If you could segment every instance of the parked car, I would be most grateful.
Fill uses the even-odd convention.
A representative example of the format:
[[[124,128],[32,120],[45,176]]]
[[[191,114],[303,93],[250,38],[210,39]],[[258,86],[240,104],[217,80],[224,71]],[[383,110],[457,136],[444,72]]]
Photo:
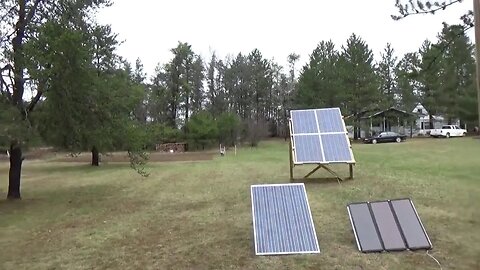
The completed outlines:
[[[399,143],[406,140],[407,136],[406,135],[402,135],[395,132],[381,132],[380,134],[367,138],[364,139],[364,143],[371,143],[373,144],[387,142],[397,142]]]
[[[464,129],[462,129],[455,125],[445,125],[440,129],[432,129],[430,133],[431,138],[432,137],[443,137],[447,138],[454,137],[462,137],[466,135],[467,131]]]

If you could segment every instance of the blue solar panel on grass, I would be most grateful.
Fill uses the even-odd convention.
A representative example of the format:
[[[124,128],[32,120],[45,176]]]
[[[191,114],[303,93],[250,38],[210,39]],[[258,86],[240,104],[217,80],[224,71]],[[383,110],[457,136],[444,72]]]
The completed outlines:
[[[255,248],[256,255],[293,254],[298,253],[319,253],[320,251],[308,202],[304,185],[302,184],[282,184],[280,185],[255,185],[251,186],[252,208]]]
[[[343,123],[343,121],[339,108],[331,108],[329,109],[322,109],[316,110],[319,128],[320,128],[320,133],[341,132],[346,132]]]
[[[317,121],[316,118],[315,111],[311,110],[307,111],[303,111],[291,111],[291,115],[293,128],[293,134],[314,133],[318,133]]]
[[[320,143],[320,139],[319,135],[316,134],[312,135],[298,135],[294,136],[294,144],[296,156],[295,161],[298,163],[320,163],[324,161],[322,154],[322,148]]]
[[[353,161],[348,140],[345,134],[322,134],[321,137],[323,148],[326,163],[327,162],[344,162]]]

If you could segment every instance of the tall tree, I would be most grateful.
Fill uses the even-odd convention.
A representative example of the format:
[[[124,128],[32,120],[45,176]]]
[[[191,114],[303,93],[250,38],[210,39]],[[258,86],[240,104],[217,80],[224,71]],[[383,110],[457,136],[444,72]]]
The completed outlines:
[[[287,136],[288,128],[287,109],[291,107],[291,102],[289,96],[289,80],[284,72],[282,67],[276,63],[272,61],[271,63],[272,69],[272,73],[273,85],[270,91],[269,98],[271,105],[271,111],[269,116],[271,125],[270,132],[272,136]]]
[[[433,116],[440,112],[441,112],[440,91],[440,83],[439,79],[441,75],[441,63],[442,59],[437,57],[440,54],[438,46],[434,46],[428,41],[424,41],[419,51],[421,59],[420,68],[418,79],[420,85],[419,88],[419,97],[420,101],[426,108],[429,113],[430,123],[430,127],[433,128]]]
[[[395,89],[397,90],[395,94],[396,98],[396,106],[408,112],[411,112],[418,101],[417,95],[419,87],[417,79],[419,71],[420,60],[418,58],[418,53],[407,53],[399,62],[395,68],[395,75],[397,88]]]
[[[122,64],[117,62],[119,58],[112,55],[99,55],[106,51],[113,52],[117,42],[109,42],[105,40],[114,40],[111,35],[103,36],[97,35],[95,30],[90,33],[78,29],[67,23],[48,22],[41,27],[39,38],[33,39],[28,43],[26,48],[43,52],[32,55],[30,62],[36,64],[28,67],[33,78],[49,78],[45,91],[45,99],[42,105],[42,116],[40,120],[45,123],[39,128],[46,141],[53,145],[72,151],[79,151],[90,150],[92,154],[92,166],[99,166],[99,152],[122,147],[132,150],[132,142],[127,140],[133,133],[132,124],[130,116],[141,98],[141,92],[135,93],[131,90],[135,85],[128,73],[118,68]],[[101,46],[109,47],[98,50]],[[98,59],[102,59],[100,66]],[[60,115],[57,110],[63,111]],[[91,37],[96,34],[96,38]]]
[[[299,59],[300,59],[300,55],[295,53],[292,53],[288,55],[287,60],[289,64],[289,69],[290,67],[289,74],[290,82],[293,83],[295,82],[295,77],[296,79],[295,73],[296,69],[295,66]],[[294,88],[290,89],[293,90],[293,89]]]
[[[207,106],[212,115],[218,115],[226,111],[230,110],[229,103],[231,100],[227,94],[225,86],[225,72],[227,67],[222,60],[218,59],[215,53],[213,53],[207,67],[206,72],[207,85],[206,98],[208,104]]]
[[[378,107],[380,99],[378,89],[378,79],[376,75],[373,60],[373,54],[366,43],[359,37],[354,34],[352,34],[347,41],[346,45],[342,47],[339,63],[340,67],[339,71],[340,73],[339,78],[341,79],[342,91],[345,96],[345,101],[344,106],[347,112],[354,116],[354,139],[360,138],[360,115],[362,111],[376,107]]]
[[[225,90],[227,94],[230,99],[231,106],[234,112],[241,117],[242,120],[249,119],[251,116],[251,108],[252,110],[251,101],[251,94],[249,90],[250,89],[249,78],[251,70],[248,69],[246,57],[240,53],[225,67],[224,76],[224,84]]]
[[[141,123],[146,124],[148,119],[148,100],[150,95],[148,86],[145,82],[146,78],[146,74],[144,70],[144,67],[140,59],[141,58],[137,58],[135,64],[135,68],[132,74],[132,78],[131,79],[133,83],[133,87],[138,88],[138,92],[139,91],[143,93],[143,97],[139,103],[134,110],[134,114],[137,120]]]
[[[32,87],[36,93],[30,102],[25,102],[24,97],[26,82],[30,80],[27,68],[28,64],[28,57],[25,51],[25,45],[29,40],[39,36],[38,30],[41,25],[48,21],[58,20],[58,18],[67,14],[74,19],[80,19],[86,16],[91,12],[100,7],[109,4],[108,0],[82,1],[61,1],[23,0],[19,1],[11,0],[5,0],[0,3],[0,30],[1,62],[0,71],[2,72],[1,89],[1,93],[8,101],[10,105],[18,110],[22,116],[16,123],[22,125],[24,121],[28,121],[29,114],[32,113],[36,105],[41,99],[44,93],[42,88],[44,79],[40,78],[36,81],[32,81]],[[12,199],[20,199],[20,185],[22,162],[22,142],[17,138],[12,138],[10,145],[10,157],[9,188],[7,198]],[[4,75],[12,83],[7,83],[4,79]],[[76,24],[77,28],[83,25]]]
[[[439,41],[436,46],[442,48],[446,47],[442,54],[442,69],[439,79],[441,96],[440,101],[443,106],[443,111],[450,121],[460,117],[462,121],[468,120],[470,122],[477,117],[476,110],[469,111],[473,106],[469,105],[469,101],[475,95],[474,72],[475,72],[474,46],[470,41],[468,37],[463,31],[461,25],[449,25],[445,24],[439,36]],[[471,103],[475,106],[475,101]]]
[[[174,129],[179,124],[177,120],[182,119],[185,125],[187,124],[192,111],[200,110],[204,99],[203,87],[204,73],[203,61],[200,57],[194,53],[190,44],[179,42],[176,48],[172,48],[173,58],[165,67],[164,72],[168,75],[164,77],[168,82],[166,83],[168,92],[168,99],[170,115],[170,124]],[[184,130],[187,132],[188,128]]]
[[[339,93],[339,54],[336,50],[332,41],[323,41],[319,43],[310,56],[309,62],[304,66],[300,75],[296,97],[296,104],[302,107],[327,107],[340,106],[340,101],[342,97],[342,93]]]
[[[204,81],[205,77],[205,69],[203,61],[200,56],[196,55],[192,64],[192,78],[190,82],[192,89],[191,98],[192,102],[192,114],[199,113],[203,108],[205,101]]]
[[[266,119],[271,106],[268,97],[268,93],[272,86],[272,77],[270,63],[264,58],[259,50],[255,49],[248,55],[247,60],[247,64],[250,71],[249,86],[249,92],[251,95],[253,103],[254,116],[257,123],[261,118]]]
[[[152,79],[152,83],[149,97],[148,102],[148,106],[149,116],[152,122],[157,123],[167,123],[170,117],[169,108],[169,94],[170,78],[171,74],[168,74],[165,69],[167,67],[158,64],[155,70],[154,75]]]
[[[380,82],[380,92],[382,101],[380,106],[384,109],[391,107],[395,105],[395,96],[396,88],[395,67],[397,63],[397,58],[394,54],[394,49],[392,48],[390,43],[387,43],[383,53],[381,53],[381,60],[378,64],[378,68],[377,70]]]
[[[415,1],[407,0],[396,0],[395,6],[398,7],[399,15],[392,15],[393,20],[399,20],[412,15],[425,14],[435,14],[446,9],[450,6],[454,5],[463,1],[464,0],[451,0],[439,2],[438,1],[422,0]],[[471,28],[475,27],[475,42],[476,46],[475,50],[476,58],[479,59],[480,53],[480,4],[478,0],[473,0],[473,11],[471,10],[466,11],[461,17],[462,22],[460,26],[463,34]],[[480,61],[476,61],[476,77],[477,105],[477,112],[478,128],[480,125]],[[435,57],[439,57],[439,54],[446,48],[445,45]],[[449,43],[454,41],[457,37],[453,37]]]

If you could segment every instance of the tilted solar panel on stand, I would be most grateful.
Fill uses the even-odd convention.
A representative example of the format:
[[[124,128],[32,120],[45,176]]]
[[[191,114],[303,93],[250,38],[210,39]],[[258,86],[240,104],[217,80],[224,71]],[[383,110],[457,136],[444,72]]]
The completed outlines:
[[[291,110],[291,132],[293,143],[293,160],[295,164],[317,164],[340,163],[355,163],[344,122],[339,108],[327,108],[325,109],[295,110]]]
[[[309,253],[319,253],[320,251],[308,201],[304,184],[279,184],[275,185],[251,185],[252,210],[255,248],[256,255],[273,255],[286,254]]]

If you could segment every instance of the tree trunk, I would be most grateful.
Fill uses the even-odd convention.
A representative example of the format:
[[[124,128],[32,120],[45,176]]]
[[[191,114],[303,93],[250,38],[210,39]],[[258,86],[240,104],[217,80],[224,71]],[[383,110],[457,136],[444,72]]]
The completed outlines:
[[[186,135],[187,134],[188,134],[187,126],[189,119],[189,114],[190,100],[188,95],[190,94],[188,93],[187,92],[186,104],[184,105],[186,105],[185,109],[186,107],[185,116],[185,126],[184,124],[185,128],[184,130]]]
[[[12,143],[10,147],[10,160],[9,179],[9,183],[7,199],[12,200],[17,199],[21,199],[20,191],[21,169],[22,164],[23,160],[22,153],[20,145],[16,143]]]
[[[99,166],[99,152],[97,148],[95,147],[97,146],[93,146],[91,150],[92,156],[92,160],[91,165],[94,166]]]
[[[354,136],[354,140],[358,140],[361,136],[360,123],[360,121],[356,119],[354,122],[354,130],[353,134]]]

